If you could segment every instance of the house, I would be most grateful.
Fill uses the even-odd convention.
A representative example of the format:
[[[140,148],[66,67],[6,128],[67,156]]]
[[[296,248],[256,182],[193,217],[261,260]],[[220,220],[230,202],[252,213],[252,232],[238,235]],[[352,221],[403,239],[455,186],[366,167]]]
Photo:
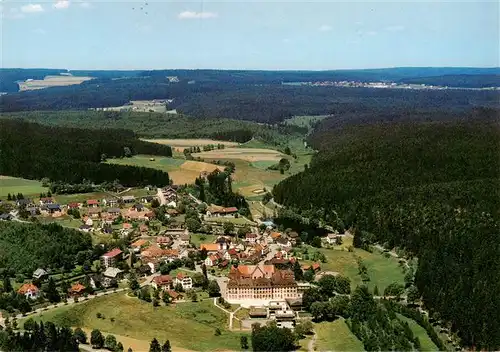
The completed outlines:
[[[114,198],[105,198],[102,200],[102,204],[105,206],[111,207],[115,207],[119,204],[118,199]]]
[[[153,288],[157,289],[161,289],[165,291],[168,290],[172,289],[173,283],[172,277],[169,275],[161,275],[153,278],[153,280],[151,284]]]
[[[24,198],[22,199],[18,199],[16,202],[16,206],[20,207],[23,206],[27,207],[32,206],[34,206],[34,204],[32,200],[28,198]]]
[[[38,280],[43,280],[47,278],[48,276],[48,272],[41,268],[37,268],[39,269],[35,270],[32,276],[33,279]]]
[[[279,238],[281,237],[281,233],[277,232],[272,232],[270,236],[271,236],[271,238],[275,241]]]
[[[181,272],[179,272],[176,276],[174,280],[174,287],[180,284],[184,290],[188,290],[192,288],[193,286],[191,285],[193,285],[191,277],[190,277],[185,274]]]
[[[222,255],[221,256],[222,259],[227,260],[231,260],[231,256],[229,252],[230,251],[224,251]]]
[[[68,209],[76,209],[80,208],[80,203],[73,202],[68,204]]]
[[[219,268],[226,268],[229,264],[229,260],[225,260],[221,262],[218,265]]]
[[[108,287],[109,285],[111,280],[115,280],[117,281],[123,279],[124,273],[123,275],[123,270],[113,267],[108,267],[104,273],[103,273],[105,284],[106,286],[106,280],[107,282]]]
[[[137,272],[138,276],[146,276],[152,274],[151,267],[148,265],[143,265],[136,269],[136,274]]]
[[[245,241],[251,244],[254,244],[255,243],[257,238],[257,234],[251,233],[247,233],[245,237]]]
[[[227,238],[223,236],[219,236],[221,237],[218,237],[215,243],[219,245],[219,250],[226,250],[228,249],[231,242],[230,239]]]
[[[107,213],[114,216],[117,216],[121,214],[121,210],[119,208],[115,207],[111,207],[106,210]]]
[[[172,238],[171,238],[167,236],[160,236],[156,238],[156,240],[157,244],[162,245],[168,246],[172,244],[173,242]]]
[[[220,206],[214,205],[213,204],[207,208],[207,212],[206,213],[207,217],[219,217],[221,216],[232,217],[238,212],[238,208],[234,207],[225,208]]]
[[[122,259],[122,253],[123,253],[119,248],[115,248],[101,256],[101,263],[102,267],[107,268],[116,266],[117,262]]]
[[[155,198],[155,197],[151,195],[146,195],[148,196],[143,196],[141,199],[142,202],[145,203],[151,203]]]
[[[201,250],[205,249],[206,250],[208,254],[213,254],[219,251],[220,249],[220,248],[219,244],[215,243],[210,243],[206,244],[201,244],[200,246],[200,250]]]
[[[98,207],[99,205],[99,201],[95,199],[90,199],[89,201],[88,199],[86,203],[88,207]]]
[[[168,294],[173,302],[176,301],[182,300],[184,297],[182,293],[179,293],[175,291],[171,290],[166,290],[166,292],[164,293]]]
[[[36,299],[40,296],[40,292],[38,288],[34,284],[30,283],[28,283],[22,285],[17,292],[22,295],[23,295],[27,298],[32,299]]]
[[[135,197],[133,196],[125,196],[121,197],[122,202],[126,204],[133,203],[135,202]]]
[[[275,242],[283,248],[290,248],[292,247],[292,243],[288,239],[284,238],[278,238]]]
[[[101,209],[97,207],[93,207],[88,209],[88,215],[93,219],[98,219],[100,217]]]
[[[40,205],[44,205],[51,204],[55,203],[53,198],[49,197],[43,197],[45,198],[40,198]]]
[[[133,226],[132,224],[128,223],[123,223],[122,226],[122,230],[132,230]]]
[[[178,196],[177,197],[177,192],[175,188],[171,186],[168,186],[160,190],[162,194],[162,195],[166,202],[167,203],[173,202],[177,202]]]
[[[302,268],[303,271],[314,270],[312,271],[316,272],[320,271],[321,268],[319,263],[314,263],[311,265],[303,265]]]
[[[188,246],[190,243],[190,237],[189,233],[185,233],[180,236],[180,244],[184,246]]]
[[[339,239],[342,238],[342,235],[337,232],[335,233],[329,233],[326,238],[327,243],[331,245],[333,245],[337,244]]]
[[[79,229],[84,232],[90,232],[92,228],[93,227],[86,224],[83,225],[81,225]]]
[[[216,265],[220,258],[218,253],[215,254],[209,255],[208,255],[204,262],[204,263],[207,267],[211,267]]]
[[[55,204],[51,203],[46,205],[47,211],[52,214],[53,213],[62,211],[59,205],[60,204]]]
[[[137,211],[139,212],[144,210],[145,208],[143,204],[137,203],[138,204],[134,204],[133,208]]]
[[[131,244],[131,248],[135,251],[133,252],[139,252],[141,248],[142,247],[150,243],[149,242],[149,241],[145,239],[139,239]]]
[[[86,289],[82,284],[78,283],[75,284],[70,287],[69,295],[72,296],[78,296],[84,293]]]
[[[167,208],[166,213],[169,215],[173,217],[178,216],[180,213],[175,209],[168,209]]]
[[[37,206],[29,206],[31,207],[26,207],[25,210],[30,213],[31,217],[32,216],[40,215],[40,208]]]

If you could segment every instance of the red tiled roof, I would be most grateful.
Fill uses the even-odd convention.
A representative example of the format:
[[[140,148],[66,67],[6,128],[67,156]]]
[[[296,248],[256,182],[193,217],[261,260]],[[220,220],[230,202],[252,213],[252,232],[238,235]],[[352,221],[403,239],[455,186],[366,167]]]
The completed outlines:
[[[122,227],[124,228],[122,229],[131,229],[133,227],[132,224],[128,223],[123,223]]]
[[[21,286],[18,291],[19,294],[23,294],[23,295],[30,291],[36,292],[40,291],[39,290],[35,285],[31,283],[28,283]]]
[[[320,264],[318,263],[313,263],[312,268],[314,269],[312,270],[316,270],[320,269]]]
[[[122,253],[122,251],[118,248],[116,248],[104,254],[103,257],[111,257],[111,258],[116,256]]]
[[[180,272],[177,274],[177,278],[180,279],[184,279],[182,278],[187,277],[187,275],[183,274],[185,273]]]
[[[214,244],[210,243],[211,244],[201,244],[200,246],[200,250],[204,248],[208,251],[217,251],[219,249],[219,245],[218,244]]]
[[[257,238],[257,235],[253,233],[248,233],[247,235],[246,233],[246,238]]]
[[[147,242],[148,244],[148,241],[144,239],[140,239],[131,244],[132,247],[140,247],[146,244]]]
[[[172,290],[168,290],[166,291],[169,295],[169,296],[173,298],[173,299],[177,299],[177,298],[182,295],[177,292]]]
[[[227,207],[229,208],[224,208],[222,211],[222,212],[227,213],[238,212],[238,208],[236,207]]]
[[[94,199],[89,199],[91,200],[87,200],[87,203],[88,205],[99,204],[98,200]]]
[[[85,286],[81,285],[83,284],[78,283],[73,285],[72,284],[71,291],[71,292],[75,293],[79,293],[85,290]]]
[[[70,208],[75,208],[79,207],[79,203],[69,203],[68,206]]]
[[[162,285],[166,285],[172,283],[172,277],[169,275],[161,275],[153,278],[153,280],[156,284],[160,286]]]

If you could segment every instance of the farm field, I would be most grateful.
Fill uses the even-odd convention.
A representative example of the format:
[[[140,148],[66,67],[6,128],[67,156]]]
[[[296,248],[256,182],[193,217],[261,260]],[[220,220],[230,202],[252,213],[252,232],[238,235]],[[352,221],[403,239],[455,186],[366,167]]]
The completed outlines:
[[[223,170],[225,167],[204,162],[194,161],[188,161],[180,159],[142,155],[137,155],[130,158],[116,159],[110,159],[106,162],[122,165],[129,165],[147,167],[157,169],[168,172],[170,177],[175,184],[179,184],[194,183],[195,179],[199,176],[201,171],[206,171],[210,172],[216,169]]]
[[[396,282],[404,285],[404,274],[400,267],[397,259],[392,257],[387,258],[380,254],[376,253],[372,253],[359,249],[354,249],[354,253],[346,250],[334,249],[314,249],[311,247],[312,250],[317,250],[324,254],[327,259],[327,263],[320,263],[322,271],[328,271],[337,272],[351,279],[351,286],[353,289],[357,286],[363,283],[359,274],[356,256],[360,257],[366,266],[370,280],[366,284],[371,291],[377,286],[381,294],[387,286],[394,282]],[[307,260],[302,260],[301,264],[311,264],[314,262]]]
[[[92,77],[87,77],[65,76],[47,76],[42,80],[28,80],[19,84],[19,90],[22,91],[40,89],[51,87],[65,86],[81,84],[82,82],[87,81],[92,79]]]
[[[240,350],[240,334],[226,330],[228,323],[228,315],[214,306],[212,300],[207,300],[199,302],[189,302],[173,304],[168,306],[153,307],[151,303],[144,302],[121,293],[117,293],[93,299],[89,301],[70,306],[65,306],[45,312],[32,317],[36,320],[51,321],[59,325],[85,328],[90,330],[96,328],[105,332],[139,340],[150,341],[155,337],[162,342],[169,338],[175,352],[176,347],[197,351],[218,350]],[[223,333],[219,336],[215,336],[214,331],[218,327]],[[99,319],[95,316],[100,312],[106,319]],[[185,338],[187,332],[197,338]],[[110,318],[114,318],[113,323]]]
[[[195,157],[199,157],[209,159],[238,159],[247,161],[251,162],[266,161],[273,161],[277,162],[285,155],[277,151],[272,149],[254,148],[226,148],[228,149],[207,151],[191,154]]]
[[[400,314],[397,314],[398,319],[404,322],[407,321],[415,337],[418,337],[421,345],[420,351],[437,351],[438,349],[437,347],[427,334],[426,330],[415,322],[415,321]]]
[[[96,199],[100,201],[104,198],[109,197],[110,197],[110,193],[102,192],[93,192],[89,193],[84,193],[68,194],[54,195],[53,197],[56,202],[60,204],[66,204],[74,202],[82,203],[90,199]]]
[[[316,332],[317,336],[315,347],[319,351],[363,351],[364,349],[362,342],[357,339],[355,335],[354,336],[346,324],[344,319],[338,319],[332,322],[323,322],[314,324],[314,328]]]
[[[239,146],[240,144],[236,142],[223,141],[219,141],[210,139],[142,139],[144,141],[168,145],[174,148],[178,151],[182,152],[185,148],[194,147],[202,147],[206,145],[211,145],[223,144],[226,148]]]
[[[45,192],[49,189],[46,187],[42,187],[42,183],[38,181],[12,177],[8,176],[0,176],[0,197],[6,198],[9,193],[12,194],[22,193],[25,196],[29,196],[38,195],[43,192]]]

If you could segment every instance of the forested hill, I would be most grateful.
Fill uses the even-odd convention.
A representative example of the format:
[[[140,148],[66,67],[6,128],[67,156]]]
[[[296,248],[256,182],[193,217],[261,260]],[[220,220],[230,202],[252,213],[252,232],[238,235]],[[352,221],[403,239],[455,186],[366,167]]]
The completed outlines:
[[[264,84],[235,82],[187,82],[172,83],[164,76],[138,77],[124,79],[105,79],[91,80],[75,86],[57,87],[14,93],[0,96],[0,112],[63,110],[86,110],[90,108],[97,108],[122,106],[132,100],[173,99],[168,107],[181,113],[199,118],[226,118],[271,123],[280,122],[294,115],[322,115],[334,112],[348,113],[353,112],[387,111],[389,109],[446,109],[463,110],[478,106],[498,106],[499,93],[495,91],[439,90],[385,89],[336,87],[328,86],[292,86],[279,83],[268,83]]]
[[[443,319],[453,323],[453,329],[458,331],[464,345],[491,350],[500,350],[500,259],[500,183],[499,170],[500,123],[489,110],[478,110],[474,116],[457,121],[359,125],[343,125],[340,129],[326,123],[311,138],[312,144],[321,149],[306,171],[286,179],[276,186],[273,191],[276,201],[300,212],[320,209],[322,214],[340,228],[354,227],[356,245],[361,246],[378,241],[388,248],[401,247],[419,258],[416,284],[423,297],[426,306],[433,312],[438,312]]]
[[[171,147],[154,143],[149,143],[139,140],[132,131],[104,129],[98,130],[45,126],[20,120],[0,119],[0,175],[16,176],[31,179],[37,179],[48,178],[53,181],[60,181],[68,183],[80,183],[85,180],[97,183],[119,181],[125,186],[146,185],[164,185],[169,183],[168,173],[153,169],[139,167],[112,165],[100,163],[107,158],[126,157],[138,153],[155,155],[172,156]]]

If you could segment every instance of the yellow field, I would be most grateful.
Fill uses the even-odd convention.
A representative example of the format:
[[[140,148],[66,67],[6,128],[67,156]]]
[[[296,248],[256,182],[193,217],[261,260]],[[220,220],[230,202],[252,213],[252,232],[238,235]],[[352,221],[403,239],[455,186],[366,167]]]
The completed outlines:
[[[228,148],[230,149],[219,150],[215,150],[203,152],[192,154],[194,157],[198,157],[212,159],[238,159],[247,161],[251,162],[262,161],[279,161],[285,155],[275,150],[255,148]]]
[[[234,147],[239,145],[239,143],[234,142],[211,140],[213,139],[143,139],[144,141],[162,144],[170,145],[174,150],[182,152],[185,148],[192,147],[201,147],[207,145],[211,145],[223,144],[226,148],[230,147]]]
[[[85,81],[91,80],[93,77],[86,77],[64,76],[47,76],[42,80],[32,80],[19,83],[19,87],[20,91],[40,89],[51,87],[62,86],[75,85],[80,84]]]
[[[190,184],[194,183],[197,177],[199,177],[202,171],[206,171],[210,173],[216,169],[223,171],[224,167],[208,163],[195,161],[186,161],[176,170],[168,171],[170,178],[173,180],[174,184]]]

